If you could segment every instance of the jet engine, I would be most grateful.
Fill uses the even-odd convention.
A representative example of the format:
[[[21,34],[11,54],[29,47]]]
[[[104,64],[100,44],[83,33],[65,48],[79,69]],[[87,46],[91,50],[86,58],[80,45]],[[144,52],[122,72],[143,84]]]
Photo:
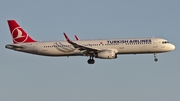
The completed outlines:
[[[117,54],[115,54],[115,52],[111,50],[104,50],[106,51],[102,51],[98,53],[97,52],[96,58],[105,59],[113,59],[117,58]]]

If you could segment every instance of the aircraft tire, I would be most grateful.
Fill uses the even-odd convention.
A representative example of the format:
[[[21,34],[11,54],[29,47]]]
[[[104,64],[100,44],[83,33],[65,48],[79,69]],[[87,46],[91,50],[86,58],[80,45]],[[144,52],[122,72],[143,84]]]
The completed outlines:
[[[159,60],[156,58],[153,60],[156,62]]]
[[[90,64],[94,64],[95,62],[95,60],[93,59],[88,59],[87,63]]]

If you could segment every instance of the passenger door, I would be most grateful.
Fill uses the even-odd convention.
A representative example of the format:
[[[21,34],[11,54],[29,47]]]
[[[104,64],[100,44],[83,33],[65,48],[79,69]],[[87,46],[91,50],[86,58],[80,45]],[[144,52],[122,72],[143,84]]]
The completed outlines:
[[[157,39],[153,39],[153,48],[156,49],[158,48],[158,43]]]
[[[124,49],[124,43],[120,43],[119,45],[119,49],[120,51]]]
[[[32,48],[33,46],[33,53],[39,53],[37,52],[37,48],[36,45],[38,44],[34,43],[33,42]]]

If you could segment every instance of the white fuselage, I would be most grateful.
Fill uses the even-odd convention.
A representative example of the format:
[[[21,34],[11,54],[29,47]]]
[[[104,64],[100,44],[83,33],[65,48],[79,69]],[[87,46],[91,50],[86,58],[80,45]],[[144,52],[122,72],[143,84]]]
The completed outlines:
[[[172,44],[167,42],[167,40],[160,38],[138,38],[134,39],[116,39],[98,40],[78,40],[72,41],[80,45],[87,47],[104,50],[111,50],[115,51],[116,54],[134,54],[153,53],[157,53],[168,52],[174,50],[175,46]],[[22,46],[24,48],[20,48],[12,47],[8,45],[6,45],[6,48],[23,52],[40,55],[49,56],[84,56],[84,50],[79,50],[78,48],[74,48],[71,44],[66,41],[50,41],[48,42],[38,42],[26,43],[22,43],[18,44],[18,46]],[[12,44],[10,45],[14,45],[16,44]]]

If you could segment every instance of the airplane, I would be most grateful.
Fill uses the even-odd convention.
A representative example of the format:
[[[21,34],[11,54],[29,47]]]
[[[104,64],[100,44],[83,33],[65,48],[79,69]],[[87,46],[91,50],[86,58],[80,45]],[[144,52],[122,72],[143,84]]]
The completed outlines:
[[[90,58],[87,61],[88,64],[94,64],[95,62],[94,58],[105,59],[116,59],[118,55],[127,54],[153,54],[154,56],[154,61],[156,62],[158,61],[156,53],[161,53],[173,51],[175,49],[175,45],[162,38],[154,38],[156,37],[148,38],[127,38],[103,39],[85,40],[81,40],[76,36],[75,35],[76,40],[70,40],[70,38],[65,34],[67,33],[63,33],[66,40],[52,41],[37,41],[30,37],[23,29],[15,20],[7,20],[12,38],[13,42],[13,44],[9,44],[5,45],[5,48],[21,52],[38,55],[45,56],[59,57],[62,56],[86,56]]]

